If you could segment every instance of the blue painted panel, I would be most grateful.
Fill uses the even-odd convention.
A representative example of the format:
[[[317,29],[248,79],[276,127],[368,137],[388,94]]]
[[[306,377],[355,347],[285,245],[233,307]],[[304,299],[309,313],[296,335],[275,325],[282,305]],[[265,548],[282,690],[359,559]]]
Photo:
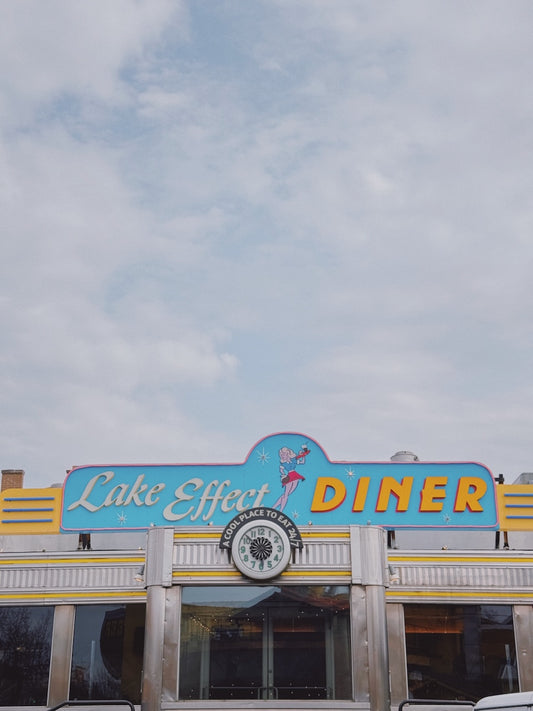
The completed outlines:
[[[125,465],[76,467],[66,478],[63,494],[62,530],[128,530],[167,525],[180,526],[208,525],[225,526],[234,516],[247,509],[265,506],[283,511],[298,525],[378,525],[388,528],[432,528],[436,527],[494,529],[498,524],[494,480],[489,470],[481,464],[473,463],[384,462],[380,463],[331,462],[316,441],[299,433],[283,433],[267,436],[254,446],[242,464]]]

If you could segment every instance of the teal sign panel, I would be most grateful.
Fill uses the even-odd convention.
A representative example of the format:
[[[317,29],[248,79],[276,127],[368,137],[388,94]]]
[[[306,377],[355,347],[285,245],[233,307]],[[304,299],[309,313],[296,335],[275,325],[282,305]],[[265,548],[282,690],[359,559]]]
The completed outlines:
[[[225,526],[235,516],[252,509],[267,507],[286,514],[298,525],[378,525],[389,529],[408,528],[495,529],[498,525],[494,478],[484,465],[472,462],[332,462],[318,443],[310,437],[296,433],[280,433],[265,437],[256,444],[241,464],[115,465],[77,467],[68,474],[64,484],[61,526],[63,531],[81,531],[145,529],[154,526]]]

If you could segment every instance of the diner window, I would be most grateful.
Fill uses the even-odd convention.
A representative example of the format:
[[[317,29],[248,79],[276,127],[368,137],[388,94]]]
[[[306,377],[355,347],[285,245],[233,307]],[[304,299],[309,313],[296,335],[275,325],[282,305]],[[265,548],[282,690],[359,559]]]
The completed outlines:
[[[404,605],[409,694],[411,698],[440,699],[465,699],[475,701],[487,695],[518,691],[518,682],[513,622],[511,605]]]
[[[180,699],[352,699],[349,600],[349,588],[345,586],[254,586],[188,587],[183,588],[180,658]]]
[[[0,607],[0,706],[46,705],[47,697],[54,608],[37,606]]]
[[[69,700],[84,699],[82,700],[122,699],[140,704],[142,666],[144,639],[145,605],[136,604],[92,605],[78,606],[76,610]]]

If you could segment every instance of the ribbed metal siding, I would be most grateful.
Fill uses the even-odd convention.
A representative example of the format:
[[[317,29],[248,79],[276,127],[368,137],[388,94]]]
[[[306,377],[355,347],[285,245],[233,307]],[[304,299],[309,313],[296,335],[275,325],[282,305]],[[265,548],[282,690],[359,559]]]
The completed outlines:
[[[350,551],[350,545],[349,540],[340,542],[330,541],[315,541],[306,543],[302,550],[296,552],[295,565],[299,565],[303,566],[307,569],[315,567],[320,568],[329,568],[341,572],[350,572],[351,568]]]
[[[294,561],[290,566],[292,572],[297,572],[299,567],[307,574],[314,570],[318,571],[327,570],[333,572],[349,573],[351,568],[349,538],[341,541],[323,540],[306,541],[302,550],[295,550]],[[175,543],[174,570],[182,572],[188,570],[196,572],[201,571],[232,571],[236,570],[228,557],[227,552],[220,549],[217,542],[179,541]]]
[[[397,566],[400,570],[400,581],[402,585],[410,587],[420,587],[424,586],[437,587],[447,587],[454,588],[459,587],[484,588],[493,587],[500,588],[506,586],[516,588],[533,587],[533,568],[523,567],[506,567],[500,566],[480,567],[471,567],[466,564],[460,567],[456,566],[436,567],[415,567]]]
[[[423,593],[428,600],[432,592],[439,595],[448,594],[452,597],[469,596],[472,601],[481,602],[498,597],[499,602],[503,603],[506,597],[509,602],[519,602],[523,600],[533,600],[533,559],[530,553],[512,552],[507,562],[500,554],[494,555],[469,552],[460,553],[451,557],[448,551],[431,553],[431,560],[423,560],[424,556],[413,552],[411,559],[409,552],[389,554],[390,567],[394,574],[394,579],[391,585],[389,597],[399,600],[409,601],[409,597],[414,598]]]
[[[194,569],[209,568],[215,568],[220,569],[229,564],[228,559],[227,552],[220,549],[217,543],[213,542],[189,542],[175,544],[174,568],[190,568]]]
[[[393,578],[389,589],[395,601],[408,601],[421,594],[430,595],[432,591],[457,597],[463,593],[473,601],[483,599],[483,593],[501,596],[508,593],[509,601],[518,602],[533,602],[533,555],[529,552],[512,551],[507,558],[503,553],[434,551],[430,553],[389,551],[389,563]],[[46,552],[23,555],[3,554],[0,558],[0,593],[3,601],[13,605],[16,596],[40,593],[49,597],[57,593],[65,601],[72,592],[74,600],[82,599],[84,592],[89,597],[98,590],[101,600],[107,591],[114,600],[119,593],[142,593],[144,584],[134,580],[145,558],[142,551],[130,552],[100,552],[86,557],[55,555]],[[296,551],[284,579],[291,582],[343,579],[350,574],[352,565],[349,532],[345,529],[334,536],[330,531],[303,533],[304,545],[302,551]],[[174,540],[172,568],[176,585],[189,574],[205,582],[221,581],[227,575],[227,581],[244,581],[228,558],[227,552],[219,549],[217,532],[211,532],[209,538],[198,535],[176,536]]]
[[[58,567],[43,569],[11,569],[0,574],[0,590],[13,592],[14,589],[34,590],[35,589],[82,590],[94,588],[125,589],[135,588],[134,579],[136,572],[135,567],[110,568],[93,567],[83,568],[68,568]]]
[[[48,552],[31,556],[26,560],[22,558],[3,557],[0,561],[0,604],[16,604],[17,595],[31,603],[32,599],[27,596],[42,594],[43,598],[52,598],[56,596],[68,599],[68,595],[72,593],[73,599],[84,599],[84,592],[89,599],[96,591],[100,591],[99,598],[104,599],[106,594],[115,601],[122,592],[127,599],[128,593],[143,591],[143,584],[134,579],[144,561],[144,555],[134,554],[129,561],[126,556],[121,556],[121,561],[105,563],[105,554],[98,554],[98,561],[92,561],[89,556],[86,561],[69,563],[61,559],[53,559]],[[107,557],[115,558],[117,554],[112,554]]]

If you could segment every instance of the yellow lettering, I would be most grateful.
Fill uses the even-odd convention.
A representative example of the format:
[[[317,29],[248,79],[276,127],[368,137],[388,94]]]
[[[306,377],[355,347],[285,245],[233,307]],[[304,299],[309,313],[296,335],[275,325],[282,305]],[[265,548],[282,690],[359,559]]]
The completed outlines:
[[[396,512],[407,511],[414,477],[404,477],[400,483],[392,477],[384,477],[381,483],[376,508],[376,512],[386,512],[391,494],[397,497]]]
[[[454,511],[459,512],[463,512],[467,509],[472,512],[482,512],[483,508],[479,501],[487,490],[487,484],[484,480],[477,477],[463,477],[459,479],[454,506]]]
[[[363,512],[365,504],[370,482],[370,477],[361,477],[358,482],[352,508],[352,511],[357,512]]]
[[[420,512],[437,512],[442,511],[443,505],[443,501],[438,501],[438,499],[445,499],[446,495],[446,491],[437,487],[443,487],[447,484],[448,478],[443,476],[441,477],[434,477],[430,476],[425,479],[423,487],[420,493]]]
[[[346,488],[343,482],[333,477],[319,477],[317,479],[311,507],[311,512],[323,512],[332,511],[342,504],[346,496]],[[331,497],[326,501],[326,495]],[[332,494],[327,490],[332,490]]]

